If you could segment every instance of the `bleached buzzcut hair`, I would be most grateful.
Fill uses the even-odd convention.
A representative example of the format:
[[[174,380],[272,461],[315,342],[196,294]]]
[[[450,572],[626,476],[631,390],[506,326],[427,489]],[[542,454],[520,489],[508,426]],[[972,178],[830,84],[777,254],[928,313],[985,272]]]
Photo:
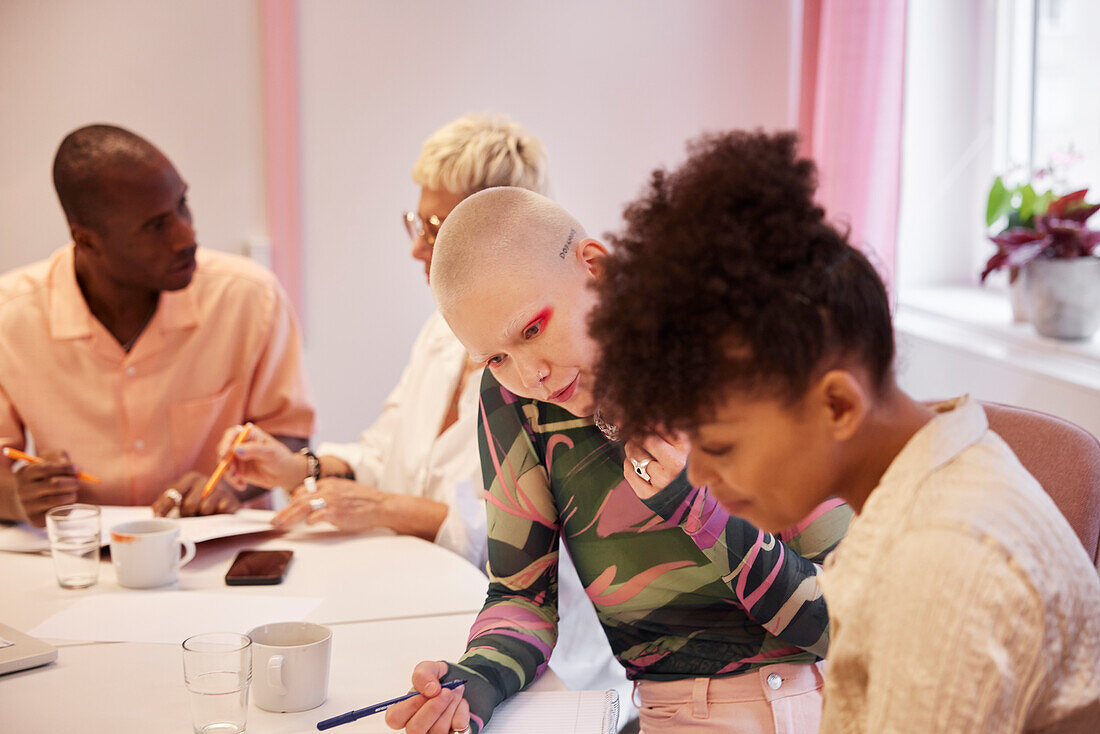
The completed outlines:
[[[445,319],[455,305],[486,279],[510,278],[535,273],[548,282],[579,266],[572,254],[587,236],[582,225],[560,205],[544,196],[518,187],[495,187],[472,195],[461,202],[444,221],[434,247],[429,281],[433,296]]]
[[[444,125],[427,138],[412,171],[413,182],[421,186],[467,196],[487,188],[505,186],[520,187],[545,195],[549,191],[545,149],[539,140],[527,132],[522,126],[503,115],[467,114]]]

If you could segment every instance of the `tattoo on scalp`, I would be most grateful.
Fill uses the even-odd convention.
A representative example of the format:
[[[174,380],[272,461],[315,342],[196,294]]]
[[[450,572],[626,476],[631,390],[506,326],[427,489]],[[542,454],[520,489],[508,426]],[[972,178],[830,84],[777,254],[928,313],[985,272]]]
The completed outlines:
[[[576,233],[575,229],[571,228],[571,229],[566,242],[559,254],[559,257],[564,260],[572,245]]]

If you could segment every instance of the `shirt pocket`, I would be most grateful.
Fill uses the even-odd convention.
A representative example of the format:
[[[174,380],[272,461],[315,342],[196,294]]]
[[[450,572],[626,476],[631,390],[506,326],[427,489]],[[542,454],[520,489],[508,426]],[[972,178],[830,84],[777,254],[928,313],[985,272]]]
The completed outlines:
[[[213,395],[173,403],[170,407],[170,422],[169,427],[172,457],[177,473],[193,470],[209,473],[214,470],[217,459],[217,445],[224,431],[241,420],[243,409],[241,391],[237,382],[230,382],[226,387]]]

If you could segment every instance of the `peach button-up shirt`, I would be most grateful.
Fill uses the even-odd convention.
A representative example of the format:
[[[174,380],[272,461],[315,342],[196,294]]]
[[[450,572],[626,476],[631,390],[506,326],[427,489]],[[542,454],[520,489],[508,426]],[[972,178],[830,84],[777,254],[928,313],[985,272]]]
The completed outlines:
[[[76,282],[72,245],[58,250],[51,258],[0,276],[0,445],[24,448],[29,433],[37,453],[64,449],[81,469],[103,479],[102,484],[81,483],[80,500],[102,504],[149,504],[174,480],[189,470],[211,472],[217,462],[216,445],[226,428],[248,420],[272,434],[308,438],[312,432],[314,412],[301,361],[300,334],[285,294],[271,272],[244,258],[200,248],[193,282],[182,291],[161,293],[156,312],[128,354],[91,313]]]

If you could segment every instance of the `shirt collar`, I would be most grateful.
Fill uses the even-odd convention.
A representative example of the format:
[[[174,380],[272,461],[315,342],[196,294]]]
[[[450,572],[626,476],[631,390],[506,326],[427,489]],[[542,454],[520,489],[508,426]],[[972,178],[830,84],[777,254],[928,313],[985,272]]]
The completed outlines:
[[[929,406],[937,415],[914,434],[892,462],[880,480],[879,487],[919,483],[926,476],[949,462],[969,447],[979,441],[988,429],[988,421],[982,406],[967,395]],[[877,488],[868,501],[874,498]]]
[[[193,279],[191,284],[185,289],[170,292],[166,291],[161,292],[156,317],[159,323],[159,329],[163,332],[197,326],[199,322],[199,311]]]
[[[74,247],[71,243],[54,254],[48,276],[49,286],[49,320],[51,337],[58,340],[83,338],[91,335],[92,331],[91,319],[94,318],[88,308],[76,279],[74,263]]]
[[[49,276],[50,308],[50,336],[56,340],[85,338],[92,334],[92,322],[94,318],[77,283],[74,261],[74,245],[70,244],[53,255]],[[199,323],[199,312],[194,279],[188,287],[179,291],[161,293],[154,320],[159,331],[163,332],[194,327]]]

